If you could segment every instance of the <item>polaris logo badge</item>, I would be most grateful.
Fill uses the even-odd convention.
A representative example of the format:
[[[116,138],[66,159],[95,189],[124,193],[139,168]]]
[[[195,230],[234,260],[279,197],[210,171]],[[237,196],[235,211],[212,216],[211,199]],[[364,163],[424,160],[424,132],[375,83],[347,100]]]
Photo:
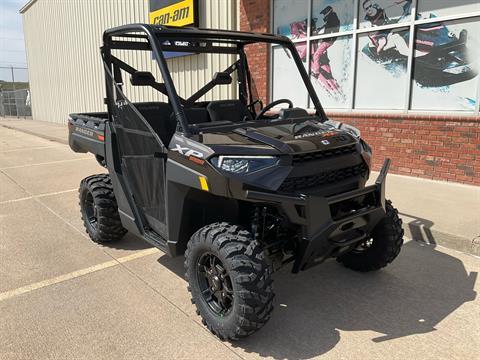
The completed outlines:
[[[324,145],[328,145],[331,143],[327,140],[323,140],[320,142]]]

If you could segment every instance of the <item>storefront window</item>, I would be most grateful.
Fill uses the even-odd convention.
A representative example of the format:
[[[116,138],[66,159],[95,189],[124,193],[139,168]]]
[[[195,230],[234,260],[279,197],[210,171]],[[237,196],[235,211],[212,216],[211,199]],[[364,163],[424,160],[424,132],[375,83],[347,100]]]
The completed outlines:
[[[313,41],[311,43],[310,72],[310,78],[324,106],[328,108],[349,108],[350,104],[349,100],[351,91],[351,56],[352,52],[351,45],[351,37],[344,37],[330,38]]]
[[[412,0],[359,0],[359,20],[360,28],[366,28],[376,26],[380,26],[410,21],[411,17],[411,12]]]
[[[440,109],[445,110],[474,110],[477,102],[478,71],[480,64],[480,22],[478,18],[474,20],[424,24],[416,27],[416,40],[413,75],[411,108],[415,110]]]
[[[480,115],[479,97],[480,91],[480,0],[273,0],[273,32],[289,36],[295,43],[321,102],[326,109],[362,109],[432,111],[461,111],[465,113]],[[303,92],[297,93],[292,77],[297,71],[292,63],[286,66],[284,54],[272,48],[273,61],[272,92],[273,98],[289,97],[305,103],[308,96]]]
[[[324,34],[335,33],[352,30],[353,26],[354,10],[354,0],[313,0],[312,7],[311,23],[312,25],[312,35],[320,35]]]
[[[407,68],[409,52],[408,42],[409,40],[409,33],[408,28],[381,31],[359,35],[358,40],[358,47],[356,77],[355,107],[363,109],[403,109],[405,105],[405,101],[407,82]]]
[[[477,11],[480,11],[480,1],[478,0],[418,0],[417,13],[420,18],[428,18],[445,16],[467,14]]]
[[[306,37],[307,33],[308,3],[308,0],[274,0],[274,33],[290,37],[294,40],[299,38]]]
[[[301,107],[305,108],[308,106],[307,101],[307,91],[302,78],[290,53],[288,50],[281,47],[273,47],[273,66],[275,70],[273,80],[273,100],[284,99],[290,99],[296,107]],[[301,53],[303,48],[306,54],[306,43],[298,43],[296,46],[298,52]]]

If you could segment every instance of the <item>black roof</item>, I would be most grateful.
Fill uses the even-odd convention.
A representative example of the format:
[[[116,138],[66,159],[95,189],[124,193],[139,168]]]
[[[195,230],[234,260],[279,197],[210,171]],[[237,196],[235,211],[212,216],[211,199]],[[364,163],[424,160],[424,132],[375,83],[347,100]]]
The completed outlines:
[[[140,32],[154,34],[159,38],[184,40],[187,41],[195,39],[199,40],[203,39],[212,41],[216,40],[249,44],[247,43],[261,42],[285,44],[291,43],[290,39],[284,36],[265,33],[244,32],[238,31],[209,29],[192,27],[175,27],[162,25],[138,24],[125,25],[109,29],[104,32],[104,37],[118,36],[125,37],[133,37],[142,38],[145,36],[133,34]]]

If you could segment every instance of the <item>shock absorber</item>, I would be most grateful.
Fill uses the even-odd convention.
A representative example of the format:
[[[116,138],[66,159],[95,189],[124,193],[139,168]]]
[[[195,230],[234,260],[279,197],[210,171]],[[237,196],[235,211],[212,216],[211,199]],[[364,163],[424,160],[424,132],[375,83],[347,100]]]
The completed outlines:
[[[264,237],[265,225],[267,211],[267,207],[260,207],[256,206],[253,212],[252,219],[252,233],[255,241],[262,241]]]
[[[252,232],[254,240],[257,241],[259,240],[259,228],[260,224],[261,212],[260,207],[256,206],[254,209],[252,216],[251,222],[252,226]]]

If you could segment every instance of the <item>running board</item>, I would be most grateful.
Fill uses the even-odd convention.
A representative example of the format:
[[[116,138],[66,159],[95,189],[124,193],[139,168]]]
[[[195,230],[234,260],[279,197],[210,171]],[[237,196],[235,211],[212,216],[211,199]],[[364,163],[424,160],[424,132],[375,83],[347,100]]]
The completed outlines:
[[[143,239],[149,243],[162,251],[167,254],[170,254],[167,244],[167,241],[162,237],[152,230],[146,230],[144,234]]]

